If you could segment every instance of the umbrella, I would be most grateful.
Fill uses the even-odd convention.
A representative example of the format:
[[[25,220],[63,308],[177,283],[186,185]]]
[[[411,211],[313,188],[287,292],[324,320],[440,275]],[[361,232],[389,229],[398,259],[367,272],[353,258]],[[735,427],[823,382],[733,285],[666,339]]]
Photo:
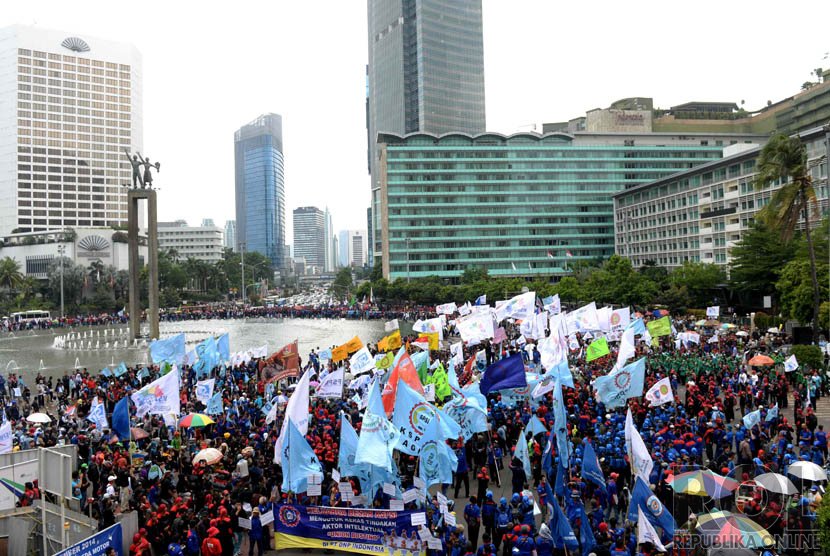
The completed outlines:
[[[219,462],[223,458],[223,454],[218,450],[214,448],[207,448],[198,452],[194,458],[192,463],[196,464],[201,461],[205,461],[208,465],[212,465]]]
[[[779,334],[781,332],[778,328],[772,327],[770,328],[768,328],[767,333]]]
[[[131,427],[131,435],[134,440],[141,440],[149,437],[149,433],[147,433],[144,429],[137,427]]]
[[[721,325],[720,321],[719,321],[715,319],[709,319],[704,322],[704,326],[709,327],[717,327]]]
[[[21,484],[6,478],[0,479],[0,483],[18,497],[22,497],[25,492],[25,486]]]
[[[723,323],[721,326],[722,329],[733,329],[737,326],[731,323]]]
[[[33,423],[39,423],[43,424],[51,422],[51,418],[47,415],[43,413],[38,412],[30,415],[26,418],[27,421]]]
[[[788,467],[788,473],[803,480],[818,481],[822,481],[827,480],[827,475],[823,469],[818,465],[809,461],[799,461],[792,464]]]
[[[744,515],[740,514],[734,514],[728,511],[715,511],[710,513],[698,516],[697,528],[709,543],[726,544],[754,549],[772,545],[774,540],[768,531]]]
[[[697,321],[694,324],[697,326],[704,326],[706,322],[705,318]]]
[[[181,419],[179,422],[179,427],[187,427],[191,428],[202,427],[215,423],[215,421],[206,415],[198,413],[191,413]]]
[[[749,360],[748,363],[751,366],[770,366],[774,365],[774,361],[769,357],[765,355],[756,355]]]
[[[717,498],[722,498],[729,495],[733,491],[738,488],[739,484],[737,480],[719,475],[707,469],[686,472],[672,477],[668,482],[675,492],[698,496],[707,496]]]
[[[749,335],[749,333],[745,331],[741,330],[741,331],[736,332],[736,336],[738,336],[745,337]]]
[[[795,494],[797,490],[796,486],[786,477],[777,473],[765,473],[755,477],[754,481],[765,489],[771,492],[788,495]]]

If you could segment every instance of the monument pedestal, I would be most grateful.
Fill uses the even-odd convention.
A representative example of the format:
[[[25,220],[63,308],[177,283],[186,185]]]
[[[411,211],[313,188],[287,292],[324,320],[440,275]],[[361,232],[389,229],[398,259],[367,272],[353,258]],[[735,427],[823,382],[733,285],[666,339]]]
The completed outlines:
[[[140,269],[138,243],[139,245],[138,228],[139,201],[147,200],[148,272],[148,296],[147,319],[149,326],[149,337],[153,339],[159,338],[159,301],[158,278],[157,193],[151,189],[130,189],[128,196],[128,235],[129,257],[129,316],[130,336],[135,339],[141,336]]]

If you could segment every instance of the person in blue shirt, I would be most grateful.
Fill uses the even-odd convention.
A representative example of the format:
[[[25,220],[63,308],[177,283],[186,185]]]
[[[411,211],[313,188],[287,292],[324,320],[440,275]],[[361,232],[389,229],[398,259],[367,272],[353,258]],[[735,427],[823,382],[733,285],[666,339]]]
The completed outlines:
[[[465,497],[469,497],[469,477],[468,472],[469,470],[466,458],[465,449],[462,443],[454,450],[458,461],[456,471],[454,498],[458,498],[461,485],[463,480],[465,490]]]
[[[610,552],[610,556],[630,556],[628,551],[625,546],[623,538],[618,538],[615,542]]]
[[[513,552],[518,556],[531,556],[535,553],[536,545],[534,539],[530,536],[531,530],[528,525],[522,525],[519,536],[514,540],[513,547]]]
[[[482,545],[478,548],[476,552],[476,556],[482,556],[495,555],[497,551],[496,545],[491,542],[492,541],[491,537],[488,533],[484,533],[482,539]]]
[[[481,506],[481,515],[482,521],[485,531],[485,535],[489,535],[491,539],[496,535],[496,518],[497,506],[494,500],[492,491],[488,490],[486,492],[485,498]]]
[[[496,510],[496,534],[494,538],[497,550],[500,548],[501,540],[506,533],[508,533],[512,525],[512,512],[505,497],[501,497]]]
[[[464,510],[464,517],[467,524],[468,537],[474,551],[477,548],[480,528],[481,524],[481,509],[475,496],[471,496],[468,503]]]

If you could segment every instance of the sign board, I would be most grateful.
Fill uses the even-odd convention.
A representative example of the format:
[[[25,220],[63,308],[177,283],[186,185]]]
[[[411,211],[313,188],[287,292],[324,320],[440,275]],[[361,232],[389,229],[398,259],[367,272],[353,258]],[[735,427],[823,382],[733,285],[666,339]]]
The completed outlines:
[[[99,556],[104,555],[109,548],[114,548],[116,554],[120,556],[123,554],[122,545],[122,530],[120,522],[116,524],[55,554],[55,556]]]

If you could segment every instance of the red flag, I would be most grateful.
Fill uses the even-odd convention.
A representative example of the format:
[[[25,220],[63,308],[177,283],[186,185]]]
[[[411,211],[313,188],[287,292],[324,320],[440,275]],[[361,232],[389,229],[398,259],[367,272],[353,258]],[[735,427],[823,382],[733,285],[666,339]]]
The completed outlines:
[[[400,378],[408,385],[422,395],[425,393],[416,369],[408,354],[404,353],[395,366],[382,393],[382,397],[384,408],[388,416],[392,415],[396,398],[398,381]]]

